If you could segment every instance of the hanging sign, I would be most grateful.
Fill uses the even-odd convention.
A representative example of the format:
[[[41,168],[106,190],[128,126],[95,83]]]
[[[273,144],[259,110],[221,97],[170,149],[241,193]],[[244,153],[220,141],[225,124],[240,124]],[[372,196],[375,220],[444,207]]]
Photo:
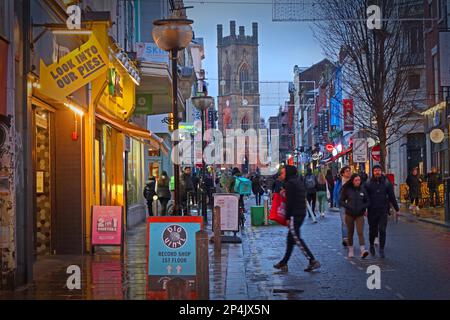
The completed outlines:
[[[91,35],[89,40],[79,48],[71,52],[52,65],[46,66],[42,59],[40,62],[40,78],[41,92],[49,97],[62,102],[66,99],[66,97],[81,88],[107,71],[108,57],[95,36]]]
[[[134,113],[136,115],[151,115],[152,113],[153,98],[152,94],[136,94],[136,105]]]
[[[442,142],[443,141],[445,137],[445,133],[440,129],[438,128],[434,128],[430,133],[430,140],[434,143],[438,144]]]
[[[343,99],[344,111],[344,131],[353,131],[354,129],[354,123],[353,104],[353,99]]]

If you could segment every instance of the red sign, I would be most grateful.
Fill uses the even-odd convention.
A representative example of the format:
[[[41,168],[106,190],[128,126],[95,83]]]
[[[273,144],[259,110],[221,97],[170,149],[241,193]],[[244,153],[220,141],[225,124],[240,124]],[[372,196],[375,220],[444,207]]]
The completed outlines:
[[[122,234],[123,228],[122,211],[122,207],[118,206],[94,206],[92,213],[92,246],[99,245],[115,245],[122,246]]]
[[[378,162],[381,160],[381,152],[380,145],[377,145],[372,148],[371,153],[372,159]]]
[[[344,131],[353,131],[354,129],[354,123],[353,104],[353,99],[343,99],[344,113]]]

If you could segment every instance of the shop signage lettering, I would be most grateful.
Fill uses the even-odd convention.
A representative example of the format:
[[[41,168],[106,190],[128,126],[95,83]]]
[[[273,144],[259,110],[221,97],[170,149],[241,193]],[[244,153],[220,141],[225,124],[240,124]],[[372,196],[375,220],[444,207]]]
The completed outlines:
[[[107,66],[108,58],[102,49],[100,44],[93,34],[89,40],[78,49],[71,52],[52,65],[46,66],[42,60],[40,69],[41,89],[42,93],[59,101],[63,101],[70,94],[79,89],[99,76],[107,70]]]
[[[92,245],[122,245],[122,207],[118,206],[94,206],[92,214]]]

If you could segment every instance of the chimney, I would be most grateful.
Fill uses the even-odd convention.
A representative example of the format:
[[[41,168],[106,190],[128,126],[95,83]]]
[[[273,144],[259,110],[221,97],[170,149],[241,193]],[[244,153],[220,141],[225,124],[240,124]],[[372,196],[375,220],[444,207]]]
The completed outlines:
[[[218,45],[222,44],[223,34],[223,27],[220,23],[218,26],[217,24],[217,43]]]
[[[230,21],[230,33],[231,37],[235,37],[236,35],[236,22],[234,21]]]
[[[257,43],[258,41],[258,24],[257,22],[253,22],[252,25],[252,36],[255,42]]]
[[[239,37],[244,37],[245,35],[245,28],[244,26],[240,26],[239,29]]]

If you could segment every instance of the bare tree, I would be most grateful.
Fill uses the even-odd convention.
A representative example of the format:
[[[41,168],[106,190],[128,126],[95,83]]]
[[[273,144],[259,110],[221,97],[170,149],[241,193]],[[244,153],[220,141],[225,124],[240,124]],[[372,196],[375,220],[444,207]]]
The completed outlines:
[[[406,26],[410,23],[423,23],[419,20],[404,18],[411,17],[417,14],[412,6],[405,4],[409,1],[391,0],[370,1],[366,0],[325,0],[320,3],[321,19],[316,23],[315,34],[322,46],[327,56],[335,61],[343,60],[342,73],[342,82],[344,90],[355,102],[354,119],[357,127],[366,131],[369,135],[380,142],[381,156],[380,164],[385,170],[386,164],[387,147],[400,139],[414,128],[416,123],[411,126],[411,119],[417,121],[417,107],[408,88],[408,78],[414,65],[416,56],[408,54],[408,45],[405,34]],[[374,4],[378,5],[382,12],[381,29],[370,29],[367,25],[367,8]],[[407,124],[410,129],[405,129]]]

